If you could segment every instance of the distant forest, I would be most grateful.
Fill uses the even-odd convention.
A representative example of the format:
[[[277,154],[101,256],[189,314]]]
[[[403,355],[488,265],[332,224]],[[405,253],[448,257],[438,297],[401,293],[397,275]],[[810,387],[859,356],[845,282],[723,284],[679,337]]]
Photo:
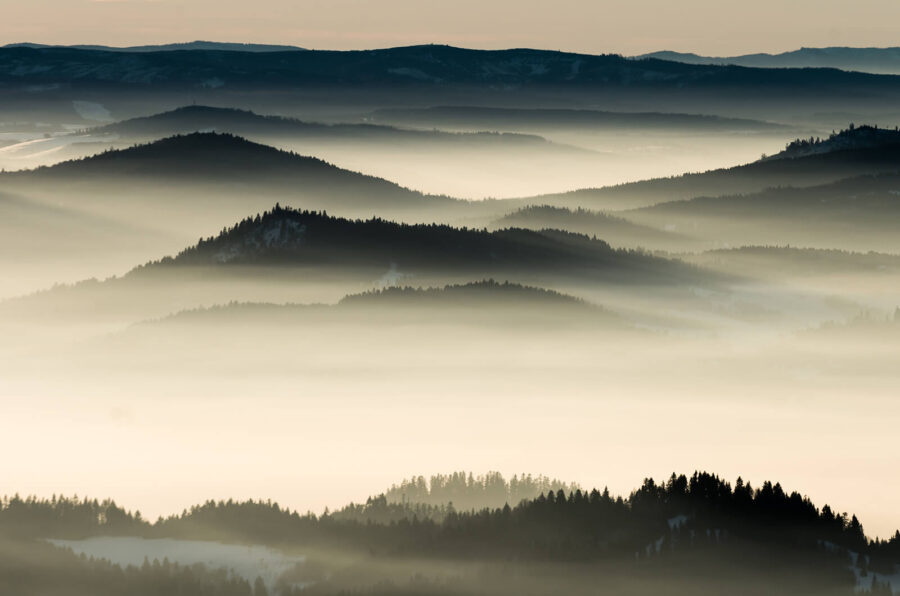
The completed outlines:
[[[256,265],[281,266],[322,266],[379,270],[401,266],[406,273],[456,272],[478,277],[502,277],[511,272],[546,272],[561,276],[574,275],[614,280],[624,283],[651,283],[672,284],[714,280],[717,276],[692,265],[658,257],[638,249],[613,249],[607,242],[581,234],[558,230],[537,231],[514,228],[493,231],[440,224],[402,224],[376,217],[365,220],[333,217],[322,211],[297,210],[276,205],[272,210],[243,220],[214,237],[205,238],[173,257],[167,257],[138,268],[133,273],[156,267]]]
[[[55,547],[44,541],[7,541],[0,530],[0,594],[7,596],[141,596],[271,596],[263,583],[258,581],[253,584],[222,569],[208,569],[203,565],[181,566],[168,561],[146,561],[141,567],[129,566],[125,568],[105,561],[77,556],[68,550]]]
[[[900,144],[900,126],[893,129],[880,128],[876,125],[865,125],[857,126],[851,122],[848,128],[835,132],[825,139],[817,137],[803,138],[798,138],[788,143],[785,150],[773,157],[778,158],[790,158],[835,151],[858,149],[867,149]]]
[[[210,501],[152,523],[110,501],[54,497],[50,499],[7,497],[0,500],[0,593],[71,594],[57,589],[27,590],[63,578],[84,587],[109,586],[75,594],[105,596],[126,585],[130,594],[268,595],[267,589],[201,568],[182,568],[163,561],[125,570],[54,550],[40,539],[103,536],[161,537],[257,544],[303,552],[338,549],[381,560],[468,561],[494,565],[527,564],[577,565],[583,574],[586,565],[640,565],[630,571],[657,577],[688,577],[716,561],[736,573],[775,583],[746,594],[851,594],[856,583],[852,565],[862,574],[890,573],[900,558],[900,530],[890,540],[869,540],[856,516],[816,507],[809,499],[769,481],[756,488],[738,478],[734,485],[712,474],[674,475],[662,484],[648,479],[626,498],[595,489],[590,491],[543,477],[517,476],[508,481],[494,473],[478,477],[462,472],[430,478],[414,477],[363,503],[319,515],[295,512],[268,501]],[[281,596],[344,594],[321,572],[312,588],[282,587]],[[422,579],[417,589],[380,586],[353,593],[460,594],[446,586],[424,586]],[[805,583],[799,592],[771,587],[789,577]],[[875,582],[875,593],[888,588]],[[27,552],[42,553],[28,559]],[[306,572],[315,574],[315,563]],[[474,508],[487,501],[491,506]]]
[[[871,556],[874,566],[900,561],[900,530],[889,540],[868,540],[856,516],[834,512],[827,504],[820,509],[797,492],[788,493],[777,483],[766,482],[757,489],[739,478],[734,485],[714,475],[698,472],[689,477],[675,474],[661,484],[648,479],[627,497],[614,497],[606,490],[585,490],[540,476],[522,476],[506,482],[499,473],[478,477],[463,473],[433,476],[429,485],[422,476],[411,478],[362,504],[319,515],[291,511],[269,501],[210,501],[153,523],[109,501],[59,497],[48,499],[14,496],[0,499],[0,536],[8,538],[81,538],[100,535],[216,539],[269,545],[326,543],[363,545],[385,553],[430,552],[436,555],[579,559],[638,554],[651,542],[663,537],[664,544],[699,544],[728,538],[815,547],[825,542]],[[440,522],[418,514],[454,502]],[[396,508],[406,514],[387,524],[378,522],[384,508]],[[516,498],[542,490],[537,497],[515,502]],[[505,500],[504,506],[483,506],[484,501],[494,504]],[[718,528],[718,538],[710,537],[710,528]]]
[[[479,300],[488,301],[499,296],[516,300],[516,304],[526,303],[536,305],[560,305],[589,307],[588,303],[579,298],[551,290],[506,281],[502,282],[489,279],[465,284],[454,284],[441,287],[429,287],[391,286],[346,296],[340,301],[341,305],[403,304],[408,306],[458,303],[464,305],[478,304]],[[504,491],[505,499],[497,501],[490,500],[489,496],[500,494],[499,485],[507,482],[501,476],[497,480],[492,475],[457,479],[458,473],[449,477],[435,476],[431,478],[432,491],[437,488],[440,499],[453,496],[455,490],[463,497],[474,491],[481,490],[481,494],[475,494],[476,501],[472,501],[472,507],[499,506],[507,502],[517,502],[523,499],[536,497],[541,491],[538,487],[545,488],[550,485],[536,484],[548,480],[543,478],[533,479],[529,476],[512,478]],[[418,502],[430,502],[430,495],[422,477],[403,482],[418,483],[414,488]],[[524,483],[534,484],[535,490],[525,489]],[[564,488],[565,484],[552,484],[553,489]],[[510,303],[502,303],[502,308],[510,308]],[[454,485],[443,490],[445,483]],[[447,503],[446,499],[435,502]],[[465,487],[467,481],[471,486]]]
[[[543,494],[556,493],[561,490],[567,493],[574,493],[579,486],[543,476],[515,475],[507,481],[498,471],[474,477],[472,473],[457,472],[447,475],[440,474],[431,476],[427,481],[423,476],[412,477],[392,486],[384,495],[390,503],[421,503],[431,505],[443,505],[452,504],[456,510],[479,510],[485,508],[500,508],[507,504],[516,505],[523,501],[536,499]]]

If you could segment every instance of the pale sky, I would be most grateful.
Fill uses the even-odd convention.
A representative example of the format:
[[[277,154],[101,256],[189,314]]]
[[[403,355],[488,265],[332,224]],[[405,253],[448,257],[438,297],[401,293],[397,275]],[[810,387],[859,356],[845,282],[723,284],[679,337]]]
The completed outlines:
[[[343,0],[45,0],[0,0],[0,43],[28,41],[38,43],[132,45],[203,40],[287,44],[319,49],[358,49],[429,43],[442,43],[475,48],[530,47],[594,53],[616,52],[628,55],[665,49],[715,55],[729,55],[761,51],[776,52],[807,46],[900,46],[900,3],[896,0],[577,0]]]

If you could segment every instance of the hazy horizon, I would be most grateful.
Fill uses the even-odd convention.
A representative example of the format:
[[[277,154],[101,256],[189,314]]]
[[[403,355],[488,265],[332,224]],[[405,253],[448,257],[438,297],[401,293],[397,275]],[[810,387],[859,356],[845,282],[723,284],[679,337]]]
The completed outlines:
[[[378,2],[264,0],[252,3],[224,3],[205,0],[38,0],[17,6],[17,18],[0,22],[0,37],[5,43],[94,44],[122,46],[176,43],[197,40],[294,45],[311,49],[334,50],[367,49],[435,43],[482,49],[500,49],[526,47],[593,54],[612,53],[631,55],[667,50],[722,56],[761,52],[776,53],[807,47],[837,46],[882,47],[899,45],[892,23],[900,19],[900,6],[889,0],[861,0],[850,11],[842,1],[800,0],[788,5],[772,0],[746,5],[734,2],[732,11],[711,0],[621,2],[599,3],[582,0],[563,0],[552,5],[524,7],[513,0],[465,1],[424,6],[414,0],[382,0]]]

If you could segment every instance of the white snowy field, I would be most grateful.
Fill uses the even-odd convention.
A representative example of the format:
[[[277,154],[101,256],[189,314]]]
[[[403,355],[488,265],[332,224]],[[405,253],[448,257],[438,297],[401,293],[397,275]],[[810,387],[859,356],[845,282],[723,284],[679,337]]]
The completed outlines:
[[[150,562],[168,560],[183,566],[202,564],[210,569],[226,569],[252,583],[260,576],[269,588],[273,587],[283,574],[305,560],[304,556],[290,556],[265,546],[225,544],[216,542],[169,539],[148,539],[137,537],[94,537],[81,540],[48,540],[54,545],[70,549],[77,554],[104,560],[123,566],[141,566],[146,559]]]

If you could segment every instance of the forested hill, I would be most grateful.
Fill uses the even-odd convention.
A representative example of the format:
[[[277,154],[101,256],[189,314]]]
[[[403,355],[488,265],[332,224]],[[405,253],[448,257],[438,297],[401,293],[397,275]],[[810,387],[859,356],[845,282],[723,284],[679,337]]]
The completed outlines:
[[[836,512],[826,505],[820,508],[798,492],[788,492],[778,483],[766,482],[755,488],[739,479],[733,484],[708,473],[694,473],[691,477],[672,475],[664,484],[648,479],[627,497],[615,497],[605,490],[549,491],[517,505],[469,512],[450,509],[442,520],[414,519],[415,512],[428,511],[411,503],[392,505],[407,510],[408,519],[402,523],[373,523],[383,508],[392,506],[384,496],[331,513],[302,515],[271,502],[211,501],[152,523],[107,501],[59,498],[47,499],[4,497],[0,509],[0,536],[75,538],[102,535],[130,535],[222,540],[271,545],[335,545],[364,547],[386,554],[412,554],[474,558],[512,558],[566,560],[595,560],[657,556],[673,549],[767,545],[772,549],[824,554],[841,550],[869,554],[871,569],[884,571],[900,560],[900,531],[889,540],[869,540],[856,516]]]
[[[530,272],[549,272],[594,276],[613,275],[622,281],[668,283],[708,279],[703,271],[677,262],[647,255],[642,252],[612,249],[606,242],[581,235],[552,230],[537,231],[508,229],[491,232],[438,224],[400,224],[381,219],[353,220],[332,217],[322,212],[301,211],[277,206],[272,210],[242,221],[214,237],[205,239],[178,254],[147,266],[152,267],[246,265],[313,265],[339,267],[374,267],[382,270],[391,268],[409,272],[450,271],[454,270],[486,276],[507,271]]]
[[[602,188],[578,190],[566,193],[540,196],[513,200],[528,204],[547,204],[560,207],[622,210],[654,205],[665,202],[696,198],[751,193],[779,187],[808,187],[835,182],[852,177],[897,172],[900,168],[900,141],[900,133],[880,130],[866,142],[867,133],[843,132],[830,140],[794,141],[784,152],[743,165],[665,178],[652,179]]]
[[[577,233],[600,237],[615,246],[640,247],[651,250],[660,249],[667,249],[673,246],[689,245],[690,239],[686,236],[669,232],[651,227],[639,225],[622,218],[600,211],[594,211],[582,208],[571,209],[549,205],[528,205],[494,220],[491,224],[492,228],[518,227],[535,230],[546,229],[561,229]]]
[[[435,130],[413,130],[373,124],[326,124],[279,116],[263,115],[247,110],[197,105],[191,105],[148,116],[134,118],[84,131],[96,135],[120,135],[126,138],[145,139],[212,131],[246,137],[285,138],[311,138],[330,140],[394,142],[407,141],[436,141],[471,144],[476,142],[495,145],[502,142],[508,145],[545,146],[551,144],[541,136],[512,133],[490,133],[486,132],[458,133],[443,132]],[[495,130],[487,126],[484,130]]]
[[[384,494],[387,501],[394,503],[419,503],[431,505],[444,505],[451,504],[458,510],[479,510],[485,508],[501,508],[507,504],[516,505],[522,501],[535,499],[542,494],[555,493],[561,490],[566,493],[573,493],[580,488],[577,484],[570,483],[540,475],[534,476],[530,474],[516,475],[507,480],[502,474],[495,472],[477,476],[460,471],[449,474],[439,474],[430,476],[427,480],[424,476],[415,476],[394,485]]]
[[[393,308],[400,307],[435,307],[450,308],[455,307],[494,306],[501,309],[513,306],[551,307],[570,307],[581,308],[585,313],[592,308],[589,304],[576,297],[551,290],[509,282],[499,282],[492,279],[477,282],[425,288],[405,286],[390,286],[344,297],[339,304],[343,306],[385,306]],[[498,480],[480,477],[476,480],[470,477],[471,489],[475,490],[485,484],[492,486]],[[433,477],[432,482],[440,482],[440,477]],[[421,496],[426,496],[427,492],[416,491]],[[488,505],[492,501],[488,501],[483,504]]]
[[[869,125],[857,126],[851,124],[848,128],[832,134],[825,139],[819,138],[797,139],[789,143],[783,151],[766,159],[769,160],[802,157],[840,151],[847,151],[877,149],[886,150],[896,154],[900,143],[900,129],[887,129]]]
[[[162,201],[168,202],[179,213],[197,215],[195,211],[205,206],[212,210],[217,204],[229,206],[229,212],[248,213],[279,200],[290,200],[305,206],[357,215],[416,213],[423,217],[437,217],[437,213],[454,212],[467,209],[470,203],[442,196],[425,195],[383,179],[340,168],[317,158],[304,156],[247,140],[230,134],[194,133],[174,136],[124,149],[106,151],[97,155],[30,170],[0,174],[0,184],[23,193],[45,192],[56,202],[76,205],[82,202],[103,203],[109,211],[128,210],[128,206],[147,208]]]
[[[106,151],[97,155],[69,161],[28,171],[4,173],[2,178],[12,182],[37,180],[70,179],[95,180],[127,178],[176,179],[198,183],[213,181],[239,181],[245,184],[272,185],[294,183],[309,186],[334,187],[339,190],[358,188],[376,196],[388,193],[393,196],[422,197],[421,193],[408,190],[386,180],[342,169],[317,158],[304,156],[247,140],[231,134],[198,132],[184,135],[177,135],[124,149]]]

